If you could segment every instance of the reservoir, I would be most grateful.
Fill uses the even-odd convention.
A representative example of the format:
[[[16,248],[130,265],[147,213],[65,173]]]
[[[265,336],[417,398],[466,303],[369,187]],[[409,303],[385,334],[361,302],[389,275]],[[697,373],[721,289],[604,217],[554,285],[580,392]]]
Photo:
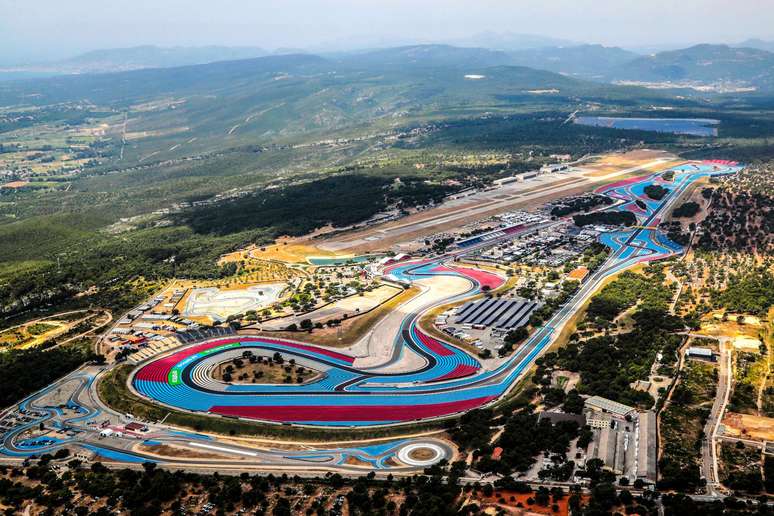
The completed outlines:
[[[714,119],[664,118],[639,118],[584,116],[574,118],[574,123],[590,126],[629,130],[639,130],[699,136],[717,136],[718,132],[717,127],[719,121]]]

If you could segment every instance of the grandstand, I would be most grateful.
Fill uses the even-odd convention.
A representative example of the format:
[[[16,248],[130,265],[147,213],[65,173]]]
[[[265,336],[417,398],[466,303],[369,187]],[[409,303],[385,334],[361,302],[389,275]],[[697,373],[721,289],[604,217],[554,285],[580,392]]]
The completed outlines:
[[[178,347],[182,344],[189,344],[217,337],[224,337],[234,335],[234,330],[230,327],[209,327],[166,335],[158,335],[148,340],[145,346],[138,349],[131,357],[132,362],[138,363],[151,358],[159,354]]]

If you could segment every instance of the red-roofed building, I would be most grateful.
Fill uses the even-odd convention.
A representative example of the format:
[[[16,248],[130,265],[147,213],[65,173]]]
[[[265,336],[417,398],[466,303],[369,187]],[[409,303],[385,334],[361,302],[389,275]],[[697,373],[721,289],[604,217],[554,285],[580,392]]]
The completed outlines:
[[[589,273],[589,269],[583,266],[580,266],[569,273],[567,277],[568,279],[580,281],[582,282],[587,277]]]

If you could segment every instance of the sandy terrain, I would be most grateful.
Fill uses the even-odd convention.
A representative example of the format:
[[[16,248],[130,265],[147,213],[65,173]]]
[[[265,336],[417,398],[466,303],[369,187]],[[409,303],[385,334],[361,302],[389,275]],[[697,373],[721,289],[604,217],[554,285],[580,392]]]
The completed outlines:
[[[643,166],[643,162],[653,161],[661,158],[668,160],[678,159],[672,154],[665,151],[645,149],[641,149],[624,153],[618,153],[605,155],[594,161],[582,166],[588,176],[593,177],[600,177],[624,169]],[[657,171],[666,168],[661,164],[642,167],[649,171]],[[669,166],[674,166],[671,162]]]
[[[277,244],[264,247],[257,247],[250,249],[250,256],[260,259],[275,260],[291,263],[302,263],[306,264],[308,256],[335,256],[338,254],[331,251],[319,248],[311,244],[307,244],[289,243],[287,240],[279,239]]]
[[[701,329],[695,333],[712,337],[727,337],[731,338],[746,337],[757,338],[761,327],[760,322],[755,316],[745,316],[744,324],[738,324],[736,321],[736,314],[729,314],[727,321],[722,321],[721,314],[715,314],[718,316],[705,316],[702,321]]]

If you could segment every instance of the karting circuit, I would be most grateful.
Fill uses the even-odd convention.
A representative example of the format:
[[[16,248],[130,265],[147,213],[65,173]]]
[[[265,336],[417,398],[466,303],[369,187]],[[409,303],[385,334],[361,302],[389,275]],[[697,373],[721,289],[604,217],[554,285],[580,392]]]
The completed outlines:
[[[486,290],[497,289],[506,279],[492,272],[455,265],[455,259],[492,241],[465,247],[437,258],[388,266],[382,272],[387,279],[419,285],[429,302],[415,302],[396,327],[396,331],[377,346],[388,350],[383,361],[364,367],[357,364],[368,361],[345,350],[336,350],[299,342],[254,336],[237,336],[198,343],[152,359],[138,368],[130,380],[132,389],[141,396],[172,408],[201,413],[288,424],[338,427],[398,424],[454,415],[490,404],[507,393],[541,353],[549,346],[564,324],[609,276],[640,263],[667,258],[684,251],[657,229],[662,216],[691,184],[704,177],[736,173],[741,167],[735,162],[716,161],[689,163],[672,168],[673,178],[668,182],[661,173],[627,179],[600,188],[596,191],[620,202],[610,209],[631,211],[637,217],[638,225],[624,230],[603,233],[599,240],[613,250],[606,262],[585,281],[574,297],[539,328],[507,359],[489,371],[467,352],[423,333],[417,323],[421,316],[436,306],[465,300]],[[214,380],[209,373],[216,364],[240,356],[246,352],[267,357],[279,353],[283,358],[324,373],[321,378],[308,384],[230,384]],[[446,278],[462,278],[466,286],[439,300],[436,294]],[[645,187],[656,184],[663,186],[669,191],[661,200],[653,200],[646,195]],[[380,321],[372,333],[379,333]]]
[[[141,429],[130,428],[129,424],[115,423],[124,417],[101,405],[94,388],[94,379],[105,370],[101,367],[85,366],[19,403],[18,410],[26,422],[3,435],[0,441],[0,455],[21,462],[29,457],[49,453],[74,445],[94,454],[98,460],[110,464],[139,464],[151,460],[167,466],[223,469],[231,467],[300,472],[337,470],[346,473],[358,472],[365,468],[393,473],[412,472],[453,456],[453,451],[446,441],[430,437],[381,441],[345,446],[316,447],[302,446],[279,448],[252,446],[218,440],[215,436],[160,427],[151,430],[140,424]],[[57,431],[38,437],[27,436],[28,432],[34,432],[41,424]]]

